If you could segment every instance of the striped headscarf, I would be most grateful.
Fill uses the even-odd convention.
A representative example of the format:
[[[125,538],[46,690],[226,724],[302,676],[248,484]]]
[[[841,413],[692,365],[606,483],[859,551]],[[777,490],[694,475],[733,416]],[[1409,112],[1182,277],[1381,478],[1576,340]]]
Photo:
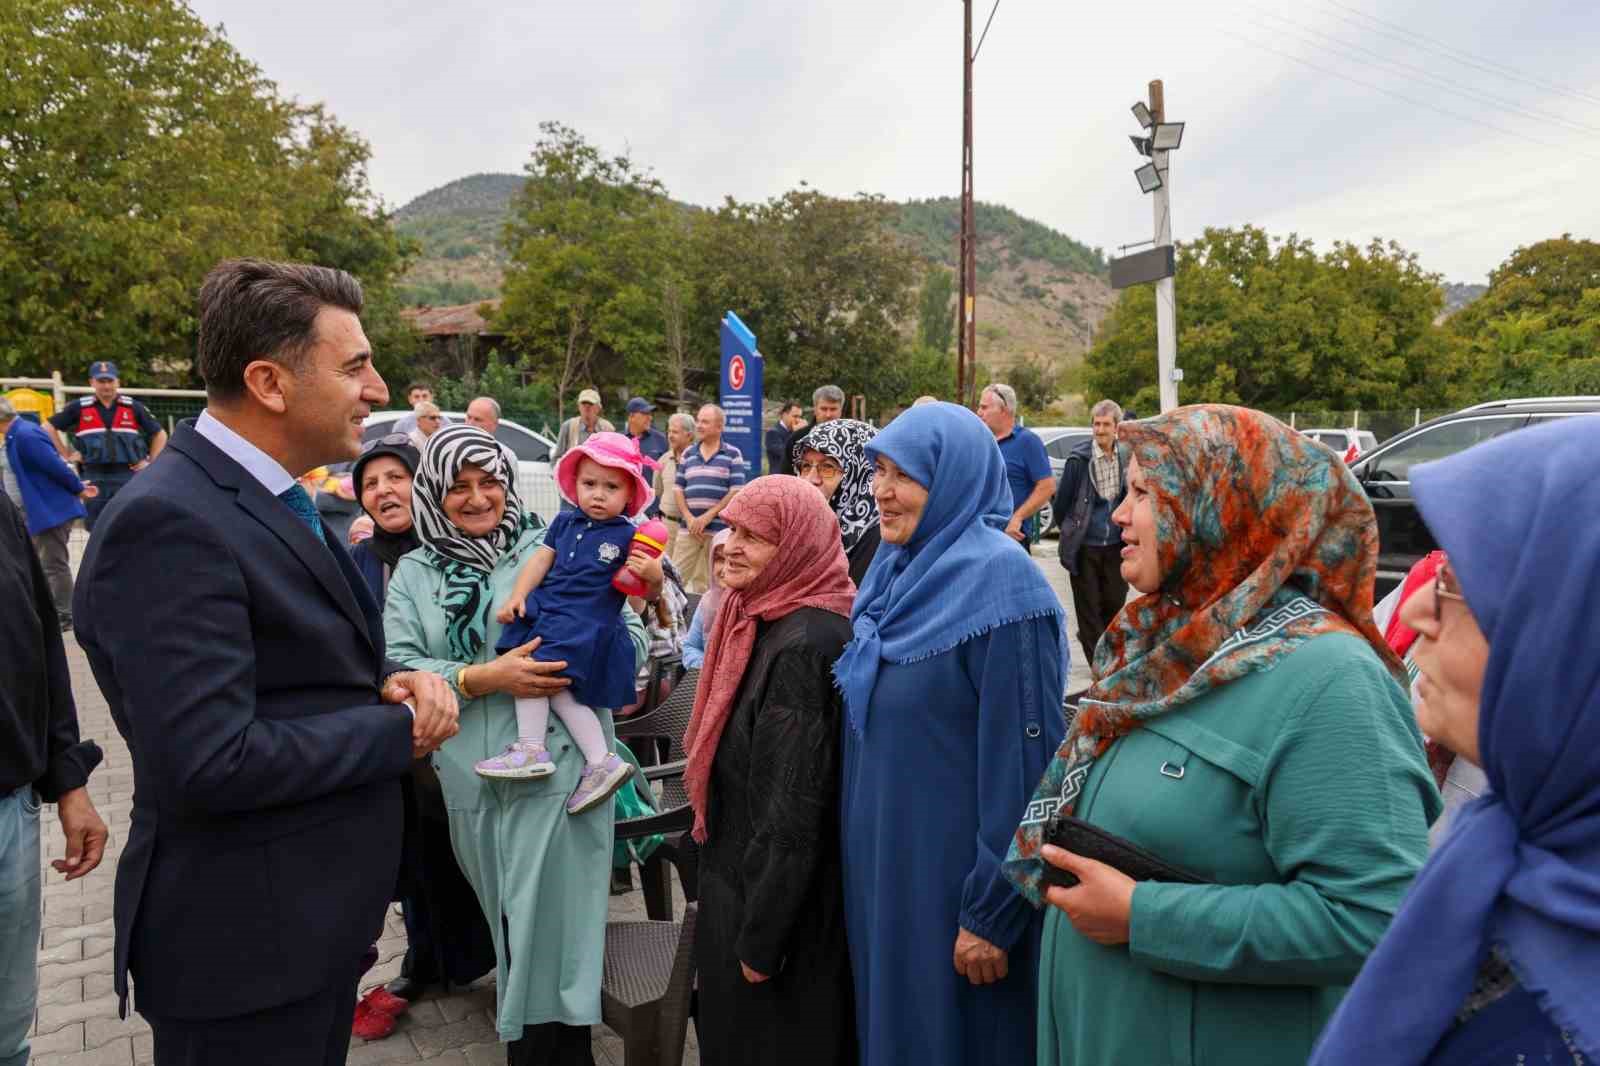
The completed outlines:
[[[1327,632],[1347,632],[1366,640],[1402,686],[1406,674],[1371,619],[1379,540],[1372,507],[1358,481],[1334,454],[1260,411],[1220,405],[1183,407],[1154,419],[1121,423],[1120,440],[1131,447],[1154,505],[1162,586],[1123,607],[1095,650],[1092,688],[1080,699],[1078,715],[1031,800],[1002,869],[1027,899],[1039,905],[1042,832],[1052,814],[1071,814],[1094,761],[1120,736],[1246,675],[1271,669],[1307,640]]]
[[[873,461],[867,457],[865,447],[878,433],[870,424],[858,420],[841,418],[818,424],[793,445],[792,462],[797,466],[805,451],[814,450],[834,460],[844,473],[829,503],[839,523],[844,550],[849,553],[865,533],[879,523],[879,515],[872,491]]]
[[[442,428],[429,438],[413,481],[412,501],[415,530],[428,552],[429,562],[444,574],[448,641],[452,658],[464,662],[473,660],[484,642],[487,623],[489,576],[502,557],[516,544],[524,529],[537,526],[537,520],[525,513],[516,485],[516,461],[511,452],[483,429],[459,423]],[[468,536],[444,514],[443,499],[464,466],[473,465],[498,479],[505,491],[505,513],[494,529],[482,536]]]

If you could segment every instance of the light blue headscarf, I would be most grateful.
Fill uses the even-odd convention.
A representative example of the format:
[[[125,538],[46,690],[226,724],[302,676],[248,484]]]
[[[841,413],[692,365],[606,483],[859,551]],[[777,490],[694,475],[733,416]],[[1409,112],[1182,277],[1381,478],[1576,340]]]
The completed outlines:
[[[1003,459],[993,434],[971,411],[951,403],[917,406],[900,415],[864,448],[870,460],[884,455],[929,493],[926,506],[908,544],[883,543],[863,580],[852,614],[854,637],[834,667],[845,701],[850,728],[859,736],[864,730],[880,661],[901,664],[931,658],[1003,625],[1047,615],[1059,616],[1064,676],[1066,659],[1064,612],[1056,595],[1027,552],[1003,531],[1013,510]]]
[[[1594,485],[1594,458],[1600,454],[1600,417],[1576,416],[1545,427],[1519,431],[1413,470],[1413,489],[1420,512],[1444,551],[1490,648],[1480,698],[1479,749],[1493,791],[1464,808],[1455,826],[1419,874],[1396,917],[1327,1028],[1310,1062],[1318,1066],[1367,1062],[1402,1065],[1425,1061],[1466,1000],[1488,945],[1501,944],[1520,983],[1590,1061],[1600,1060],[1600,635],[1600,495]]]

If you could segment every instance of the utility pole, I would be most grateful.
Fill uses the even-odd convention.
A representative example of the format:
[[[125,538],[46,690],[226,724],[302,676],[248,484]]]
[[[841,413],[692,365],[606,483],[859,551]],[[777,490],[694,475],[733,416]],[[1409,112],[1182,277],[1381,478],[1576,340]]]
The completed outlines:
[[[1176,368],[1175,284],[1172,275],[1157,280],[1155,289],[1157,320],[1159,402],[1163,414],[1178,406],[1178,373]],[[1155,247],[1172,245],[1170,205],[1170,151],[1154,150],[1151,158],[1162,182],[1153,194],[1152,200],[1155,223]],[[1148,106],[1154,123],[1158,126],[1165,122],[1163,82],[1154,79],[1148,86]]]
[[[973,79],[972,0],[963,0],[964,18],[963,66],[964,72],[962,174],[958,320],[958,350],[955,403],[971,406],[971,392],[975,387],[975,229],[973,215],[972,159],[973,153]]]

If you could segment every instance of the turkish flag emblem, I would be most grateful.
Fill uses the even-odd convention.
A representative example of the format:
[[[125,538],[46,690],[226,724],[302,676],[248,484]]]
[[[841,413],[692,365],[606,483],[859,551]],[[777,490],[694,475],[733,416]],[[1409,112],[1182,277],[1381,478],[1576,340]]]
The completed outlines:
[[[729,362],[729,382],[732,389],[737,390],[744,388],[746,377],[746,366],[744,358],[736,354]]]

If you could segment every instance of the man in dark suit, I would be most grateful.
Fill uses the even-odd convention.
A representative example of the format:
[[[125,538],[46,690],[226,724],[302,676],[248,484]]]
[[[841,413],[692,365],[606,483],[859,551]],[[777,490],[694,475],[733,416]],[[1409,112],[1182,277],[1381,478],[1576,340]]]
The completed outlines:
[[[400,780],[413,760],[456,732],[456,700],[443,679],[386,663],[380,611],[338,540],[328,533],[294,474],[358,455],[363,417],[388,400],[357,316],[363,303],[359,283],[341,270],[236,259],[216,266],[200,289],[198,364],[208,392],[206,412],[178,428],[165,452],[104,511],[82,565],[74,602],[78,636],[133,759],[135,799],[115,889],[115,984],[125,1012],[131,972],[138,1010],[152,1024],[156,1066],[345,1063],[361,957],[378,934],[396,882],[402,829]]]

